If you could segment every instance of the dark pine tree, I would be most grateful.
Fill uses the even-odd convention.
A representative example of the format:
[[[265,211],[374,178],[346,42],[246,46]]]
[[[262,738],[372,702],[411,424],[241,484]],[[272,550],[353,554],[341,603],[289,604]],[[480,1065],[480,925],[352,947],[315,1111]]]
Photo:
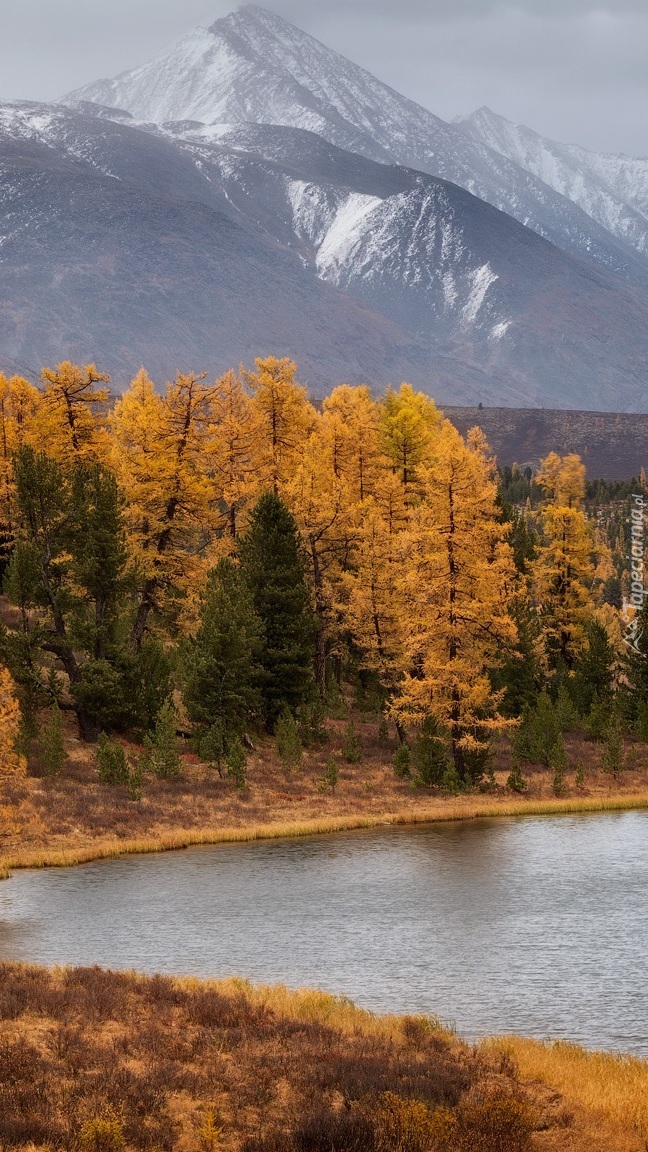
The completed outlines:
[[[225,752],[231,741],[242,735],[250,721],[259,715],[261,703],[259,688],[260,669],[259,660],[262,648],[262,627],[240,569],[230,559],[223,559],[210,574],[201,605],[200,626],[196,635],[185,647],[182,662],[183,696],[188,715],[197,728],[199,736],[215,728],[222,736]]]
[[[621,673],[620,701],[623,713],[627,721],[639,730],[637,734],[643,739],[648,739],[648,601],[645,601],[638,618],[638,625],[634,648],[629,648],[622,662]]]
[[[306,581],[306,566],[300,543],[297,522],[276,493],[268,492],[261,497],[251,515],[249,530],[238,543],[242,572],[263,628],[264,642],[260,660],[261,668],[260,685],[267,727],[272,730],[280,714],[286,708],[293,712],[313,694],[313,669],[315,649],[315,630],[310,593]]]
[[[615,652],[604,626],[596,621],[591,621],[587,627],[587,645],[575,664],[573,677],[569,683],[570,695],[580,715],[584,717],[589,716],[595,701],[600,703],[611,701],[613,690],[615,662]]]

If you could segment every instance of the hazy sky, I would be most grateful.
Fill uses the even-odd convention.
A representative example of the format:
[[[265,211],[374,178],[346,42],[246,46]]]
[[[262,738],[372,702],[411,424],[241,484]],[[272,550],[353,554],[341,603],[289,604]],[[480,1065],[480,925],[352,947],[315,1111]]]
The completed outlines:
[[[511,0],[510,4],[491,0],[266,0],[266,5],[356,61],[447,120],[485,104],[516,122],[523,122],[556,139],[577,142],[594,149],[648,155],[648,0]],[[91,80],[112,75],[148,60],[196,24],[208,25],[238,5],[232,0],[51,0],[0,0],[0,98],[52,99]]]

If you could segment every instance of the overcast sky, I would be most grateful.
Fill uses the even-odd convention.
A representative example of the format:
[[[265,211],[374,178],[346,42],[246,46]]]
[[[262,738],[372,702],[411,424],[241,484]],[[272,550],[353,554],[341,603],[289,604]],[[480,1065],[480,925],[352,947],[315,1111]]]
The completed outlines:
[[[491,0],[267,0],[265,6],[283,15],[447,120],[486,104],[508,118],[560,140],[580,143],[593,149],[648,155],[648,0],[511,0],[510,4]],[[106,77],[145,62],[196,24],[208,25],[238,5],[226,0],[51,0],[0,0],[0,99],[21,98],[49,100],[94,79]]]

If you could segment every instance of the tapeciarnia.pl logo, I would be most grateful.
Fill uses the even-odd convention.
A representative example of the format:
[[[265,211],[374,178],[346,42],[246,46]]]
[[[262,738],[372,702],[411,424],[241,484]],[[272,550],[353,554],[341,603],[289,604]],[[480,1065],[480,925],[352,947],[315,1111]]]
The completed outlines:
[[[638,646],[643,632],[639,614],[644,605],[646,595],[645,576],[645,520],[646,508],[644,495],[635,494],[632,498],[631,519],[631,545],[629,557],[631,569],[630,599],[624,599],[623,613],[626,624],[624,635],[624,643],[636,652],[640,651]],[[630,608],[634,610],[630,619]]]

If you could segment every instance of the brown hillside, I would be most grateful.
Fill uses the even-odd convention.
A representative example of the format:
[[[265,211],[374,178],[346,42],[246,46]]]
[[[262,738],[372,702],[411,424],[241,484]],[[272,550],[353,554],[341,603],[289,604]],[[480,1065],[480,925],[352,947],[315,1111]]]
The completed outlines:
[[[561,454],[575,452],[582,456],[591,479],[623,480],[638,475],[642,467],[648,467],[648,414],[610,413],[540,409],[445,407],[443,411],[462,434],[476,424],[482,428],[501,466],[517,464],[536,466],[551,450]]]

